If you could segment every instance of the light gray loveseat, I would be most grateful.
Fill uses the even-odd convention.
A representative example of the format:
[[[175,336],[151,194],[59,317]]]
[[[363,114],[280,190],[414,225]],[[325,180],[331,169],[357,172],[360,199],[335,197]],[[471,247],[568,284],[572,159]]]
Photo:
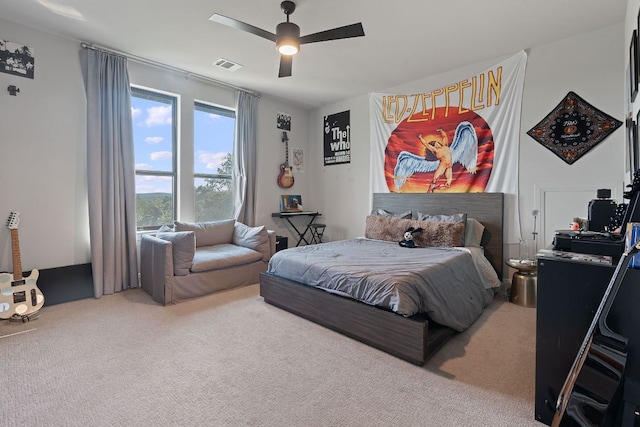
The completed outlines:
[[[266,271],[269,260],[275,252],[276,239],[275,232],[262,226],[250,227],[231,219],[222,221],[194,223],[175,222],[173,231],[160,231],[154,235],[144,234],[140,236],[140,264],[141,286],[156,301],[165,305],[179,302],[226,289],[258,283],[260,273]]]

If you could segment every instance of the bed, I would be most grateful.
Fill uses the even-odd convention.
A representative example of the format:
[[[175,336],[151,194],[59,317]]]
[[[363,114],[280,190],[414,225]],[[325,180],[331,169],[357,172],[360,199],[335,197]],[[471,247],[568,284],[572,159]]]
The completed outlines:
[[[288,278],[285,269],[271,268],[260,276],[260,293],[265,302],[281,308],[417,365],[422,365],[458,331],[468,327],[469,319],[465,320],[466,324],[445,326],[449,319],[443,317],[442,323],[434,321],[434,307],[442,303],[438,301],[422,311],[400,313],[390,307],[371,305],[344,294],[339,288],[333,289],[331,283],[322,285],[324,289],[317,286],[314,280],[302,273]],[[431,193],[427,194],[377,193],[373,195],[372,210],[383,210],[394,215],[409,211],[415,214],[421,212],[433,215],[452,215],[462,213],[481,222],[485,227],[481,243],[486,263],[493,269],[498,280],[502,279],[503,259],[503,217],[504,199],[502,193]],[[299,251],[311,259],[314,255],[303,252],[317,249],[301,247],[286,250],[287,258],[292,258]],[[342,242],[331,242],[316,247],[326,246],[334,251],[341,251]],[[444,248],[437,253],[458,253],[463,251]],[[366,239],[355,244],[382,244],[383,242],[370,242]],[[397,244],[387,242],[389,251],[396,250]],[[349,273],[343,273],[339,282],[349,279]],[[414,255],[414,249],[401,248],[408,254]],[[480,315],[476,312],[470,322]],[[482,308],[489,302],[483,301]]]

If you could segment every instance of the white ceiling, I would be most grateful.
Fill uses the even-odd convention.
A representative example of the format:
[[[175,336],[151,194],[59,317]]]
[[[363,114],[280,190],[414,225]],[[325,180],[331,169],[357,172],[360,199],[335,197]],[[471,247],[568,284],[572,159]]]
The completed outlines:
[[[624,21],[627,0],[436,0],[299,0],[290,20],[300,26],[302,35],[360,22],[364,25],[365,37],[302,45],[301,51],[293,58],[293,76],[278,79],[279,56],[272,41],[207,20],[215,12],[272,32],[285,17],[280,8],[280,0],[92,0],[0,0],[0,17],[33,28],[76,40],[90,43],[176,67],[251,90],[285,99],[304,108],[313,108],[420,79],[470,64],[494,58]],[[218,69],[211,64],[221,57],[242,64],[243,68],[234,72]],[[567,60],[571,61],[571,52],[567,52]]]

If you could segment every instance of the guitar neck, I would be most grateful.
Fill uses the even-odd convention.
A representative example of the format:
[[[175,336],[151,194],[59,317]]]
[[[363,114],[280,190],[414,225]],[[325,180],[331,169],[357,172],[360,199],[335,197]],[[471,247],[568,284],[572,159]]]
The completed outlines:
[[[13,274],[14,280],[20,280],[23,278],[22,273],[21,260],[20,255],[19,238],[17,229],[11,229],[11,241],[12,245],[13,265]]]

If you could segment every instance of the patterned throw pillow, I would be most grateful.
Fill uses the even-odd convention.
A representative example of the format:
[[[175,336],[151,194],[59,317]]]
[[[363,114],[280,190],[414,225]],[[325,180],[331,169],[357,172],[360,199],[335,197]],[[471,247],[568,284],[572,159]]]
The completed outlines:
[[[465,224],[460,222],[445,222],[423,221],[410,219],[392,218],[388,218],[377,216],[367,216],[366,223],[365,238],[398,242],[402,240],[404,233],[409,227],[422,228],[422,232],[414,234],[414,241],[417,246],[428,247],[426,246],[453,247],[457,247],[462,246],[465,228]]]

